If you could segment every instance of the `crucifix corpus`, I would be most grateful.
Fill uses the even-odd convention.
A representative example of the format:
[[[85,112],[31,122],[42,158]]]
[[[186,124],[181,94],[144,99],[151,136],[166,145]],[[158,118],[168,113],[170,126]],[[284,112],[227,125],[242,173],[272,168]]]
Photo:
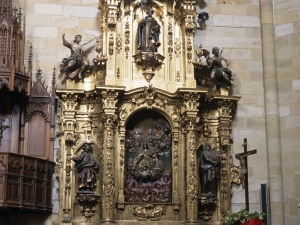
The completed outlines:
[[[240,175],[241,178],[243,176],[243,184],[242,182],[243,187],[245,190],[245,198],[246,210],[250,211],[249,210],[249,195],[248,178],[248,171],[247,158],[249,155],[256,154],[257,152],[257,150],[251,150],[247,151],[247,138],[244,138],[244,142],[243,144],[244,148],[244,152],[234,155],[236,156],[234,157],[240,160],[241,172],[242,176]]]

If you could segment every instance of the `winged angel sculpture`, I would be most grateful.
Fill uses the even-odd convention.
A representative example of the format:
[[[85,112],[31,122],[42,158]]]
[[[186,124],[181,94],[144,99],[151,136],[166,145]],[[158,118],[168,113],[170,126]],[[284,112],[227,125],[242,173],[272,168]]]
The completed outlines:
[[[220,49],[217,47],[213,47],[212,52],[213,56],[211,58],[209,51],[202,48],[201,44],[199,48],[196,52],[197,58],[194,62],[193,60],[194,68],[194,73],[196,81],[198,86],[211,87],[216,86],[217,90],[221,87],[228,89],[235,87],[232,83],[233,79],[233,75],[231,70],[227,67],[229,64],[225,57],[222,56],[223,49],[220,53]],[[202,60],[204,57],[204,63]],[[223,64],[224,61],[226,65]]]

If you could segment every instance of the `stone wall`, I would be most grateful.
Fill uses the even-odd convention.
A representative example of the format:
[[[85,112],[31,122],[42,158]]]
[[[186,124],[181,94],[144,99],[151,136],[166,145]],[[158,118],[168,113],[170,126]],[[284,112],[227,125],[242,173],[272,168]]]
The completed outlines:
[[[223,54],[229,61],[229,67],[236,75],[234,82],[235,88],[232,94],[242,96],[241,100],[239,101],[237,115],[233,123],[233,135],[234,143],[232,147],[232,154],[243,152],[243,139],[248,138],[248,149],[257,149],[258,153],[248,158],[249,174],[250,206],[250,210],[260,210],[260,183],[268,183],[267,160],[267,156],[265,119],[264,102],[263,65],[262,61],[260,11],[259,0],[206,0],[207,7],[201,9],[201,4],[198,12],[205,11],[209,14],[210,18],[206,23],[206,30],[196,30],[195,48],[202,44],[204,48],[211,50],[214,46],[224,49]],[[241,187],[233,186],[232,209],[234,212],[244,207],[244,191]],[[235,164],[240,164],[236,160]]]
[[[276,48],[276,54],[279,104],[280,120],[280,126],[281,146],[282,152],[281,156],[282,162],[284,208],[285,216],[285,224],[295,224],[299,223],[299,212],[298,207],[300,200],[300,153],[299,155],[300,147],[300,71],[300,37],[300,2],[296,0],[274,0],[274,7],[275,34]]]

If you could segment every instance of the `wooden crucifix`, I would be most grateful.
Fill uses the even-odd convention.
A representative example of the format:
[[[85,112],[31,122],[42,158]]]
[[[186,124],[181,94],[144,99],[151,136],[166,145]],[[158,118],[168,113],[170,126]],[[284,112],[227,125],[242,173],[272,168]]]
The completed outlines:
[[[247,138],[244,138],[244,142],[243,144],[244,148],[244,152],[242,153],[236,154],[235,157],[236,158],[240,160],[241,171],[244,175],[244,184],[243,186],[245,190],[245,198],[246,210],[250,211],[249,210],[249,195],[248,178],[248,172],[247,157],[250,155],[258,153],[256,149],[254,150],[247,151]]]

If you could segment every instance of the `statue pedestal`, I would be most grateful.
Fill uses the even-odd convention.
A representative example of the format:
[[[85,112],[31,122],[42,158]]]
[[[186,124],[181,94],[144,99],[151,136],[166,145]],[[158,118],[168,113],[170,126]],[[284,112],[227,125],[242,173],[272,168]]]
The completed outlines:
[[[93,192],[89,191],[80,191],[78,192],[77,192],[75,197],[80,206],[82,206],[81,214],[85,217],[85,221],[79,221],[74,223],[72,223],[77,225],[82,224],[97,224],[99,223],[99,219],[98,221],[92,221],[92,216],[93,218],[95,211],[96,213],[96,205],[100,203],[101,197],[100,195],[95,195]]]

